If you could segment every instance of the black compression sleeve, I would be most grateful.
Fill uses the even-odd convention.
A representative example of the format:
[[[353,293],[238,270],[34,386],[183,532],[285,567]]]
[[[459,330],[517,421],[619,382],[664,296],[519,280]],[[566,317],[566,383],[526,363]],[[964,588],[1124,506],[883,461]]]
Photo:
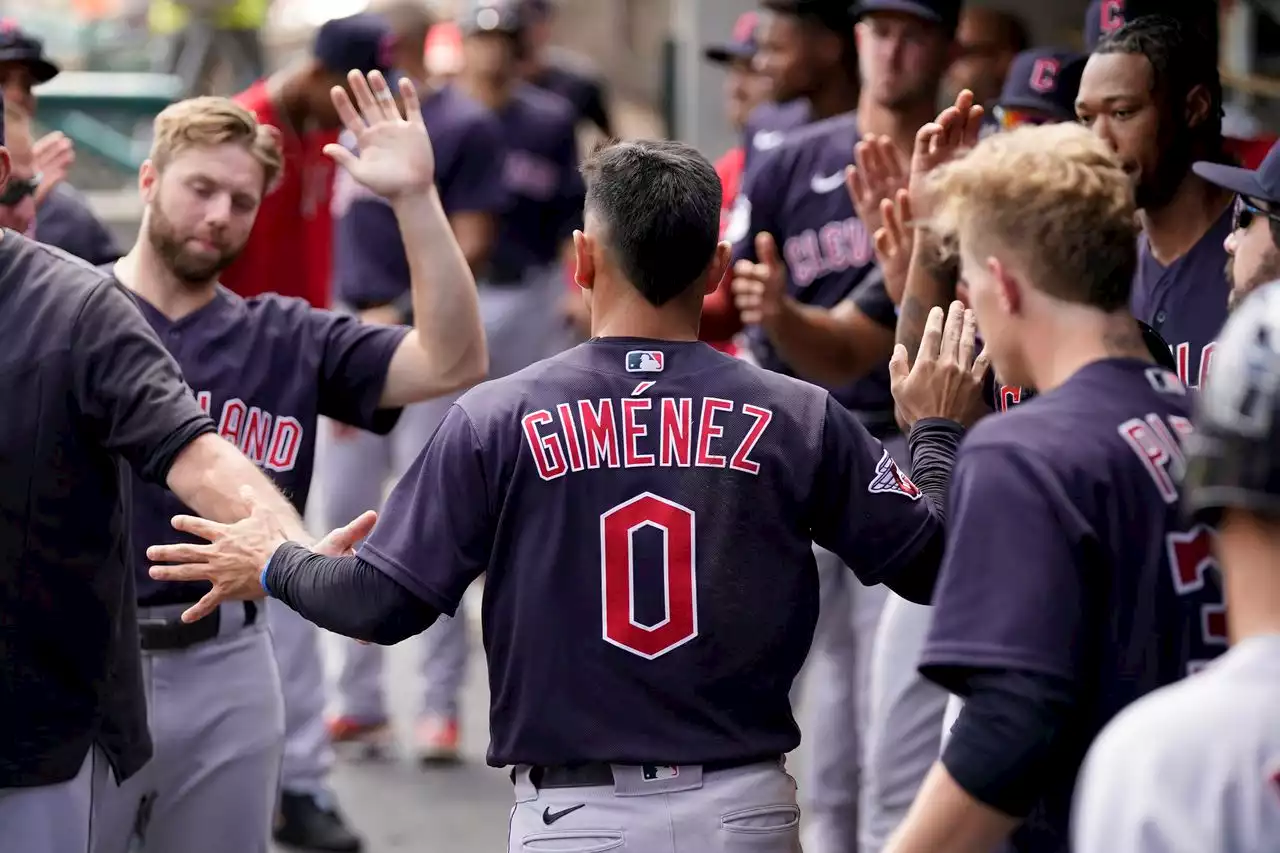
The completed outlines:
[[[947,493],[960,442],[966,431],[959,423],[944,418],[925,418],[913,425],[908,437],[911,460],[910,478],[929,499],[935,508],[939,518],[945,519]]]
[[[985,670],[968,677],[969,694],[940,760],[957,784],[977,800],[1012,817],[1025,817],[1047,790],[1057,789],[1074,775],[1080,754],[1070,747],[1071,738],[1068,731],[1077,704],[1072,685],[1064,679],[1018,670]]]
[[[371,564],[356,556],[328,557],[316,554],[291,541],[280,547],[269,562],[264,583],[272,595],[321,628],[356,639],[391,646],[425,630],[440,616],[438,612]]]

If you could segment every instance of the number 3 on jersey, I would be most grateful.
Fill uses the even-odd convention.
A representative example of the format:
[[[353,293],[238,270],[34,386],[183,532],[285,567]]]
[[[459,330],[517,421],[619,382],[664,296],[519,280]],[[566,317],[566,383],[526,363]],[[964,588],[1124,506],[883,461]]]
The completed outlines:
[[[1211,570],[1218,571],[1212,548],[1214,535],[1212,529],[1204,525],[1197,525],[1189,531],[1169,533],[1166,539],[1167,558],[1173,575],[1174,588],[1179,595],[1195,596],[1207,602],[1200,607],[1201,640],[1208,649],[1224,647],[1228,644],[1226,613],[1215,585],[1208,582],[1206,576]],[[1188,674],[1194,673],[1209,662],[1194,659],[1188,662]]]
[[[606,511],[600,516],[600,533],[603,639],[614,646],[647,659],[652,660],[692,640],[698,633],[695,550],[695,514],[691,509],[646,491]],[[661,534],[661,551],[664,618],[650,626],[637,621],[636,606],[635,535],[648,526]]]

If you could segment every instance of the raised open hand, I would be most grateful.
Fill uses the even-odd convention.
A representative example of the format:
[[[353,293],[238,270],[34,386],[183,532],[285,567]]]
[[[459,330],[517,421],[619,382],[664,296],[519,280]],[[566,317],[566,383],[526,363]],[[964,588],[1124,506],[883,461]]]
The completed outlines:
[[[353,69],[348,75],[349,94],[343,87],[335,86],[330,93],[340,120],[354,138],[358,155],[339,144],[325,145],[324,153],[349,172],[356,181],[388,200],[430,189],[435,181],[435,161],[433,148],[423,120],[419,101],[413,84],[406,78],[400,79],[399,88],[404,106],[403,114],[382,73],[375,70],[367,75]]]
[[[864,224],[869,234],[873,234],[882,226],[881,207],[883,200],[893,200],[898,190],[907,187],[910,165],[887,136],[868,135],[855,144],[854,157],[855,163],[846,169],[846,185],[856,213]]]
[[[934,121],[922,126],[917,133],[910,167],[909,186],[918,210],[921,202],[920,188],[924,177],[935,168],[959,156],[977,144],[979,137],[984,110],[982,106],[974,104],[973,93],[966,89],[959,93],[953,105],[943,110]]]
[[[914,226],[909,192],[905,189],[899,189],[893,198],[881,200],[880,207],[881,227],[874,233],[874,246],[878,263],[883,274],[886,291],[895,305],[900,305],[904,294],[914,243]]]
[[[982,397],[983,383],[990,364],[985,351],[977,353],[975,316],[958,301],[953,301],[945,314],[941,306],[931,309],[916,360],[909,364],[906,347],[900,344],[896,346],[889,365],[891,387],[899,423],[908,429],[918,421],[927,418],[944,418],[969,426],[988,411]]]

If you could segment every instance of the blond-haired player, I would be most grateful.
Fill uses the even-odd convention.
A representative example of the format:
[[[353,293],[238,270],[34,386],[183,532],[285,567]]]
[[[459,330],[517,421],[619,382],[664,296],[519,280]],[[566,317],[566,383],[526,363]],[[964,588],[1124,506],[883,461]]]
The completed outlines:
[[[320,415],[372,431],[390,431],[403,406],[468,386],[484,376],[487,359],[473,278],[447,221],[434,187],[434,157],[412,84],[402,81],[403,114],[381,74],[352,72],[347,80],[356,105],[341,87],[331,93],[339,116],[359,143],[359,157],[335,144],[325,150],[354,180],[390,201],[409,252],[415,327],[372,325],[272,293],[244,299],[218,284],[218,276],[246,245],[261,200],[280,173],[282,160],[275,132],[228,98],[197,98],[173,105],[157,116],[152,156],[140,169],[139,186],[146,205],[138,242],[111,270],[133,294],[139,309],[181,366],[188,383],[225,438],[261,467],[301,512],[309,491]],[[148,575],[147,545],[174,539],[168,520],[185,510],[169,491],[138,481],[133,484],[133,561],[154,758],[110,796],[95,853],[124,853],[133,834],[145,853],[264,853],[268,849],[284,736],[284,709],[265,613],[256,605],[211,606],[206,583],[158,584]]]
[[[1201,634],[1201,612],[1216,590],[1178,586],[1169,544],[1194,541],[1198,530],[1185,528],[1178,511],[1176,478],[1191,414],[1186,390],[1172,373],[1155,365],[1127,307],[1136,259],[1135,206],[1126,170],[1105,144],[1074,123],[1019,129],[990,137],[931,176],[932,228],[958,251],[961,274],[994,368],[1005,382],[1038,388],[1039,396],[1003,414],[980,420],[962,446],[950,492],[947,552],[934,599],[934,619],[921,663],[922,674],[966,700],[949,740],[888,849],[896,853],[987,853],[999,849],[1042,852],[1066,850],[1070,794],[1084,751],[1102,724],[1134,699],[1185,674],[1191,661],[1214,653]]]

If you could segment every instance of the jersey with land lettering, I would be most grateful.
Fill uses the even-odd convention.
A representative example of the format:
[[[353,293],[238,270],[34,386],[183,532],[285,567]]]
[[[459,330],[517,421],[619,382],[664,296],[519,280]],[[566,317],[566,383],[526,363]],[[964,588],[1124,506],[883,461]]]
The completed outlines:
[[[381,409],[379,404],[392,356],[409,329],[405,327],[362,324],[354,317],[312,308],[303,300],[270,294],[244,299],[219,285],[212,302],[173,322],[137,293],[132,294],[142,313],[179,364],[201,407],[214,419],[219,433],[259,466],[301,513],[305,508],[313,471],[317,418],[322,415],[378,434],[388,433],[398,420],[400,409]],[[139,603],[144,606],[196,602],[209,588],[208,582],[161,582],[150,579],[145,551],[150,544],[202,540],[174,532],[169,521],[176,514],[192,514],[170,490],[135,477],[132,486],[132,558],[136,572]]]
[[[845,186],[845,169],[852,161],[852,151],[859,137],[856,114],[847,114],[811,124],[790,134],[779,148],[764,156],[744,180],[724,238],[733,243],[733,259],[756,260],[755,235],[766,231],[775,239],[788,272],[787,294],[803,304],[830,308],[853,295],[860,310],[889,330],[896,326],[896,311],[886,295],[876,262],[872,235],[856,214]],[[892,430],[895,424],[886,363],[862,380],[833,391],[842,403]],[[753,326],[745,333],[759,365],[792,375],[763,330]]]
[[[1233,209],[1229,206],[1188,252],[1166,267],[1153,256],[1145,233],[1139,237],[1139,266],[1133,282],[1131,305],[1134,315],[1151,326],[1169,343],[1178,367],[1179,378],[1190,388],[1201,388],[1210,372],[1215,339],[1226,319],[1231,286],[1226,271],[1229,258],[1223,245],[1232,228]]]
[[[485,574],[483,626],[492,700],[489,764],[568,764],[585,761],[680,764],[765,759],[787,753],[800,742],[788,694],[812,641],[819,598],[812,542],[836,552],[866,584],[918,570],[922,557],[941,545],[941,525],[929,501],[858,421],[823,389],[749,365],[703,343],[608,337],[592,340],[516,374],[480,385],[461,396],[387,501],[379,523],[357,554],[434,608],[453,615],[472,581]]]
[[[1213,530],[1185,522],[1179,508],[1179,485],[1185,464],[1183,440],[1192,430],[1190,393],[1171,371],[1136,359],[1109,359],[1088,364],[1055,389],[978,423],[965,438],[949,491],[947,551],[933,601],[933,620],[920,671],[953,693],[966,698],[970,676],[988,667],[1023,670],[1070,681],[1081,705],[1066,736],[1076,769],[1094,735],[1121,709],[1148,692],[1182,678],[1220,654],[1226,647],[1224,604],[1211,549]],[[1052,779],[1025,823],[1013,834],[1008,850],[1040,853],[1066,851],[1072,777]]]
[[[1161,689],[1133,704],[1107,726],[1089,753],[1076,794],[1072,833],[1074,853],[1205,853],[1272,853],[1280,848],[1280,657],[1280,635],[1272,633],[1242,639],[1196,677]]]
[[[810,123],[813,119],[811,105],[807,99],[803,98],[785,102],[765,102],[756,107],[749,115],[743,129],[742,143],[744,152],[743,170],[744,176],[761,156],[780,147],[790,132]]]

